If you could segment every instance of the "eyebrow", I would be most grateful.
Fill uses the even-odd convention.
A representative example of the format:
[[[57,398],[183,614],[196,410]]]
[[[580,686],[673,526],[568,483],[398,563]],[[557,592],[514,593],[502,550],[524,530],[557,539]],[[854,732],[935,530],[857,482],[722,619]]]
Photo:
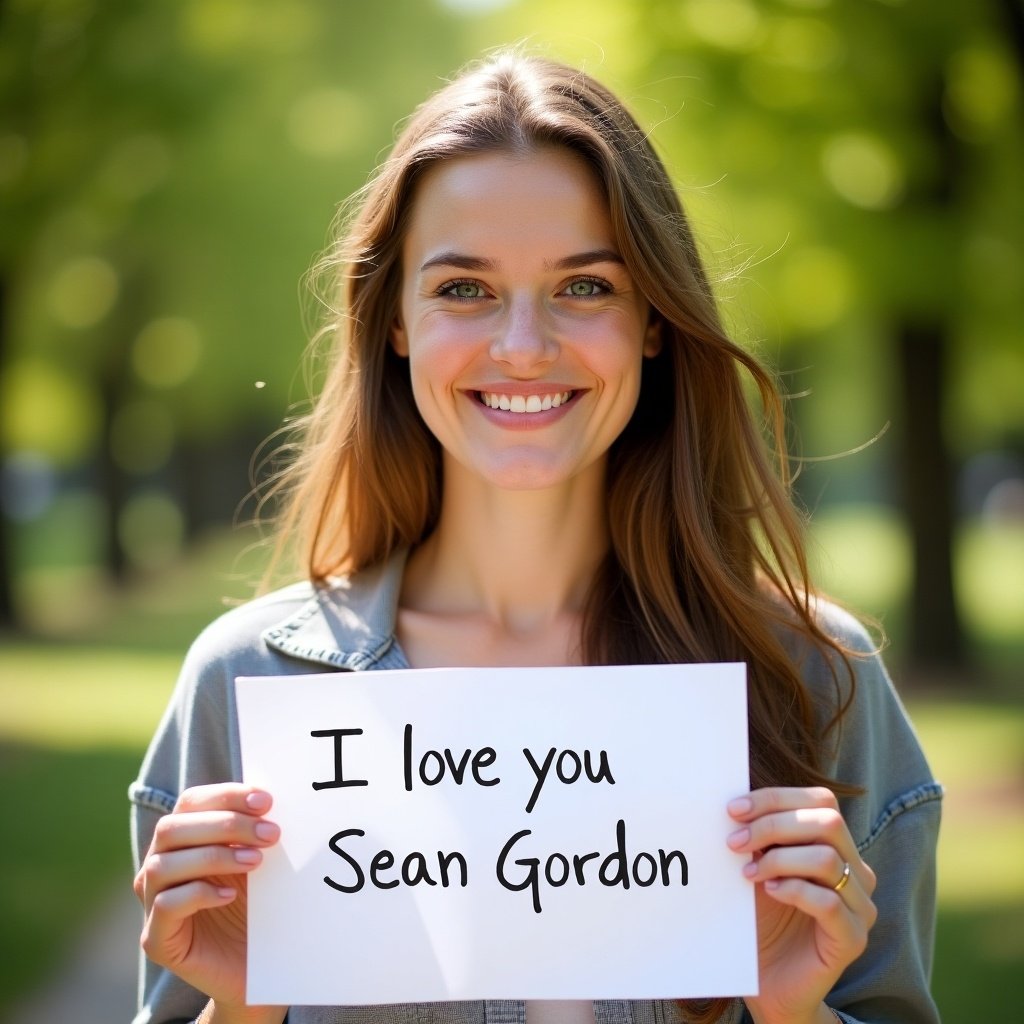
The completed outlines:
[[[499,268],[499,263],[487,258],[473,256],[452,251],[444,251],[428,259],[420,268],[420,273],[435,267],[450,267],[470,271],[493,271]],[[599,263],[612,263],[624,265],[624,259],[614,249],[602,248],[567,256],[553,263],[545,263],[545,269],[560,270],[573,270]]]

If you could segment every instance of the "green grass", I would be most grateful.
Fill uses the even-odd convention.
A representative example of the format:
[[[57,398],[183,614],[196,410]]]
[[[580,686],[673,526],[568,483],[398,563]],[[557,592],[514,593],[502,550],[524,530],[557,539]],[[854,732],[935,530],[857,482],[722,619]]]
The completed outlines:
[[[935,774],[947,788],[938,856],[939,910],[933,990],[946,1024],[966,1024],[973,1021],[1010,1019],[1009,1008],[1020,1006],[1024,993],[1024,812],[1024,704],[985,704],[946,699],[939,701],[915,701],[910,708]]]
[[[977,1024],[981,1022],[1011,1021],[1018,1016],[1024,992],[1024,902],[1016,899],[1002,906],[952,907],[940,905],[932,989],[944,1024]]]
[[[90,648],[54,648],[48,645],[7,645],[0,656],[0,800],[4,815],[4,841],[0,846],[0,921],[0,1009],[44,979],[47,970],[115,885],[130,885],[131,872],[126,790],[137,774],[142,752],[161,715],[175,678],[177,657]]]
[[[101,749],[122,749],[137,753],[152,735],[174,683],[181,659],[178,655],[103,648],[11,645],[2,654],[3,675],[0,679],[0,706],[4,707],[0,736],[47,749],[77,751]]]
[[[0,796],[5,814],[4,841],[0,846],[0,876],[4,877],[0,905],[0,1011],[18,995],[38,985],[85,921],[108,896],[115,884],[129,885],[131,876],[125,791],[138,766],[138,755],[123,749],[72,750],[26,745],[5,739],[0,742]]]

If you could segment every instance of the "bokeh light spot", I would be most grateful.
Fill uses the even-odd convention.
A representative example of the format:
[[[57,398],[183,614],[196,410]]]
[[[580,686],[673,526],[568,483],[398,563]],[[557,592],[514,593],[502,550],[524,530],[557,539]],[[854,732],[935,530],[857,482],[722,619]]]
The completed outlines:
[[[1018,99],[1018,83],[1014,70],[1000,53],[990,48],[976,46],[960,50],[950,58],[947,68],[947,91],[944,103],[944,113],[949,124],[958,135],[972,141],[979,141],[991,136],[997,127],[1011,116]]]
[[[367,119],[364,103],[350,92],[337,88],[323,88],[306,92],[294,102],[288,114],[287,131],[292,144],[301,151],[313,156],[330,158],[359,150],[367,130]]]
[[[829,183],[838,194],[852,204],[866,209],[879,210],[891,208],[901,199],[904,189],[904,171],[898,157],[882,139],[872,134],[851,132],[836,135],[826,145],[822,154],[822,168]]]
[[[49,292],[49,304],[52,315],[62,325],[73,328],[82,329],[94,326],[106,317],[116,302],[119,291],[119,277],[113,266],[106,260],[93,256],[87,256],[68,261],[57,272],[52,280]]]
[[[316,6],[305,3],[262,3],[255,12],[252,0],[192,0],[186,4],[181,4],[181,30],[186,43],[194,51],[219,57],[234,56],[244,51],[270,53],[300,52],[309,46],[317,27]]]
[[[121,514],[118,524],[118,535],[128,559],[135,567],[145,570],[154,570],[163,568],[173,562],[180,552],[184,537],[184,518],[177,504],[162,491],[152,490],[140,494],[129,500]]]
[[[202,342],[198,328],[192,321],[181,317],[167,317],[151,321],[137,336],[131,354],[133,368],[139,379],[152,387],[162,389],[175,387],[189,378],[199,363],[202,352]]]
[[[809,331],[820,330],[832,325],[848,311],[854,298],[855,286],[852,271],[846,257],[832,248],[811,246],[796,251],[787,262],[782,273],[782,296],[789,320],[799,328]]]
[[[510,5],[514,0],[440,0],[442,6],[457,13],[482,14],[499,10]]]
[[[844,50],[840,37],[826,22],[818,18],[806,17],[788,17],[779,19],[772,25],[766,49],[766,57],[775,62],[806,72],[818,72],[832,68],[841,62]]]
[[[80,382],[51,363],[38,359],[23,359],[10,364],[0,376],[0,429],[7,446],[13,450],[23,449],[38,452],[62,466],[70,465],[89,455],[95,444],[99,432],[100,412],[95,395]]]
[[[41,517],[51,505],[57,492],[57,478],[51,461],[36,452],[18,451],[9,457],[0,468],[0,508],[6,516],[15,521],[28,522]]]
[[[692,0],[684,9],[686,19],[692,31],[705,42],[723,49],[745,51],[754,47],[762,34],[763,20],[757,8],[747,0]]]

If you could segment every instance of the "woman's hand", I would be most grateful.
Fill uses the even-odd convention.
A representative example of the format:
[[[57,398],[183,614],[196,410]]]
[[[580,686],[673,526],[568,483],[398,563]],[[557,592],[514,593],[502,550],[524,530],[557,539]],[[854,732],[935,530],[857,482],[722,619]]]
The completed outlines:
[[[860,857],[831,790],[816,788],[764,788],[732,801],[728,812],[741,826],[727,840],[733,851],[752,853],[753,859],[743,871],[756,885],[760,995],[745,1000],[757,1024],[799,1024],[836,1019],[824,1007],[822,1002],[845,968],[862,954],[878,912],[870,899],[876,884],[874,872]]]
[[[247,874],[262,862],[262,850],[278,841],[280,828],[262,817],[271,808],[270,794],[241,784],[227,783],[192,788],[182,793],[173,811],[158,821],[150,848],[133,883],[146,914],[141,943],[147,956],[211,998],[217,1014],[209,1019],[282,1021],[285,1011],[276,1014],[245,1007],[247,928]]]

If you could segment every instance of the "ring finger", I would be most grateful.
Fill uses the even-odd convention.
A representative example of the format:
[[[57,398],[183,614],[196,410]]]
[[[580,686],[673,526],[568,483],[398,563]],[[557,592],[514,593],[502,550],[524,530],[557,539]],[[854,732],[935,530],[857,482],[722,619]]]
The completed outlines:
[[[834,847],[820,845],[778,847],[772,848],[744,867],[744,874],[754,882],[763,882],[770,879],[801,878],[838,893],[843,902],[852,909],[858,909],[867,903],[869,898],[854,866],[845,860]]]

